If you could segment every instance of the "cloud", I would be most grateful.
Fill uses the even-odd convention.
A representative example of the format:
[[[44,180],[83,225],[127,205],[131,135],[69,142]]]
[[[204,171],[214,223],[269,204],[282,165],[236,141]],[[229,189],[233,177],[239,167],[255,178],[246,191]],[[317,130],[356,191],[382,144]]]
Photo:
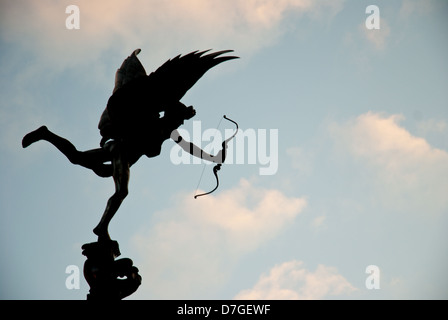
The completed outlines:
[[[192,200],[190,195],[177,196],[174,207],[155,215],[155,224],[148,230],[143,230],[133,238],[133,247],[137,248],[137,256],[144,260],[139,266],[149,284],[141,293],[146,296],[157,293],[158,298],[202,298],[228,281],[235,264],[241,256],[256,249],[265,242],[271,240],[293,221],[306,205],[306,201],[301,198],[288,198],[279,191],[257,188],[246,180],[242,180],[236,188],[221,192],[216,196],[204,197],[200,200]]]
[[[167,55],[178,54],[178,50],[195,49],[237,49],[238,53],[247,56],[275,42],[286,30],[284,23],[286,17],[293,14],[315,14],[323,11],[329,18],[341,9],[342,1],[279,0],[281,1],[260,0],[212,1],[204,0],[186,0],[166,1],[146,0],[118,1],[73,1],[80,8],[80,30],[68,30],[65,26],[65,21],[69,15],[65,11],[67,4],[56,0],[45,0],[34,2],[19,0],[2,5],[0,32],[1,38],[10,43],[20,44],[30,55],[38,58],[40,63],[49,63],[55,68],[76,67],[97,64],[111,52],[118,52],[122,55],[129,54],[133,49],[140,47],[154,58],[165,59]]]
[[[236,295],[235,299],[259,300],[264,299],[270,300],[323,299],[353,293],[356,289],[344,277],[339,274],[335,268],[322,265],[318,265],[317,269],[313,272],[306,269],[303,262],[294,260],[283,263],[272,268],[269,273],[261,276],[253,288],[242,291]]]
[[[402,115],[396,115],[386,116],[378,113],[368,112],[357,117],[342,125],[332,125],[330,131],[337,149],[347,152],[366,168],[370,169],[378,184],[379,192],[388,199],[389,203],[407,208],[418,209],[423,213],[434,212],[440,212],[447,208],[448,202],[446,195],[448,188],[448,180],[443,178],[448,175],[448,153],[443,150],[433,147],[424,139],[413,135],[399,124],[404,118]]]

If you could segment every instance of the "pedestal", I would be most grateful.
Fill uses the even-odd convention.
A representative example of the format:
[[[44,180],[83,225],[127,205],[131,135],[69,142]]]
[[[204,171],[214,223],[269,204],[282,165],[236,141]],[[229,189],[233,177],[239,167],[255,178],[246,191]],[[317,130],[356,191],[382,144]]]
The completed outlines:
[[[84,276],[90,287],[89,293],[86,300],[120,300],[132,294],[137,290],[141,283],[141,277],[138,273],[138,269],[133,264],[132,260],[128,258],[124,258],[115,260],[120,255],[119,246],[117,241],[110,240],[90,243],[82,245],[83,253],[87,258],[84,264]]]

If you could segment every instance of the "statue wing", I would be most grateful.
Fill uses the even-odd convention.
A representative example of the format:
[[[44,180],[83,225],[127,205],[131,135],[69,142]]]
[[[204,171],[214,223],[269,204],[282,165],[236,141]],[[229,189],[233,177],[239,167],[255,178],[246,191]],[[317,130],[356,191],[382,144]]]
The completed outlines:
[[[225,61],[238,58],[235,56],[220,56],[226,53],[233,52],[233,50],[225,50],[213,53],[205,54],[211,50],[207,50],[201,52],[195,51],[183,56],[179,55],[174,58],[167,61],[155,71],[149,75],[147,81],[151,87],[157,88],[157,92],[162,96],[160,98],[164,100],[179,101],[186,93],[208,70]]]
[[[167,61],[155,71],[148,75],[144,75],[144,69],[137,57],[140,50],[136,49],[123,63],[121,68],[117,70],[115,87],[113,94],[109,99],[108,104],[100,119],[99,127],[101,134],[105,139],[121,137],[132,135],[158,120],[160,111],[166,111],[169,106],[181,99],[186,93],[208,70],[225,61],[238,58],[234,56],[220,56],[226,53],[232,52],[234,50],[227,50],[206,54],[209,50],[200,52],[195,51],[183,56],[179,55]]]
[[[126,84],[135,79],[146,76],[146,72],[143,66],[137,57],[137,56],[141,51],[141,49],[136,49],[129,57],[125,59],[121,66],[117,71],[115,77],[115,84],[113,92],[114,93],[121,88]]]

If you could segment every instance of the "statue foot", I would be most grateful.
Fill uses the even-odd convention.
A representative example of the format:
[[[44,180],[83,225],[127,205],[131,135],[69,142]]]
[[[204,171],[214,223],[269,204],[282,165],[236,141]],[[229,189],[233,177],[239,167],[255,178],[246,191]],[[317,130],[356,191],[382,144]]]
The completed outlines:
[[[108,231],[104,229],[99,226],[98,226],[93,229],[93,233],[98,236],[98,242],[109,241],[111,241],[110,235],[109,235]]]
[[[38,141],[42,139],[46,132],[48,132],[48,128],[46,126],[42,126],[36,130],[29,133],[23,138],[22,143],[23,148],[25,148],[32,144],[33,143]]]

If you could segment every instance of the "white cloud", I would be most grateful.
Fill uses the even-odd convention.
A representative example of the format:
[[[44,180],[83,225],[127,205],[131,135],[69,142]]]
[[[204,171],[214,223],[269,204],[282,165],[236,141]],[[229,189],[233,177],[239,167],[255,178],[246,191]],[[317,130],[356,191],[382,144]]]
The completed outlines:
[[[267,299],[276,300],[315,299],[323,299],[353,293],[356,289],[342,276],[341,276],[335,268],[322,265],[318,265],[317,269],[313,272],[306,269],[301,261],[294,260],[277,265],[270,270],[269,274],[263,274],[253,288],[242,291],[236,295],[235,299],[246,299],[250,300]]]
[[[448,202],[446,195],[448,188],[448,180],[444,178],[448,175],[448,152],[432,147],[425,139],[414,136],[399,124],[404,117],[400,115],[387,116],[376,113],[368,112],[342,125],[332,125],[330,131],[338,149],[346,151],[358,161],[372,171],[378,185],[378,194],[382,194],[390,205],[397,205],[403,208],[412,208],[426,214],[430,212],[440,212],[447,208]]]
[[[241,256],[256,249],[263,243],[273,238],[294,220],[307,204],[303,198],[288,198],[279,191],[262,189],[253,186],[247,180],[242,180],[239,186],[233,189],[221,192],[215,196],[211,195],[195,200],[190,195],[178,197],[173,207],[163,212],[157,213],[154,226],[147,230],[143,230],[133,238],[133,247],[137,248],[137,253],[144,261],[139,263],[139,267],[142,271],[148,284],[140,293],[146,296],[157,293],[158,298],[203,298],[207,292],[215,290],[228,279],[235,264]]]
[[[273,43],[286,30],[283,22],[286,15],[306,13],[312,15],[323,11],[330,17],[340,10],[343,1],[283,0],[279,1],[261,0],[213,1],[203,0],[185,0],[167,1],[143,0],[121,1],[75,1],[80,10],[80,30],[66,30],[65,21],[68,16],[65,12],[66,3],[55,0],[45,0],[34,2],[19,0],[2,5],[0,32],[1,37],[11,43],[18,43],[34,57],[38,57],[41,62],[50,63],[54,68],[75,67],[98,64],[111,52],[118,52],[123,55],[128,54],[138,47],[143,49],[142,55],[150,54],[152,58],[166,59],[180,50],[201,49],[236,49],[238,53],[246,57],[256,51]]]

